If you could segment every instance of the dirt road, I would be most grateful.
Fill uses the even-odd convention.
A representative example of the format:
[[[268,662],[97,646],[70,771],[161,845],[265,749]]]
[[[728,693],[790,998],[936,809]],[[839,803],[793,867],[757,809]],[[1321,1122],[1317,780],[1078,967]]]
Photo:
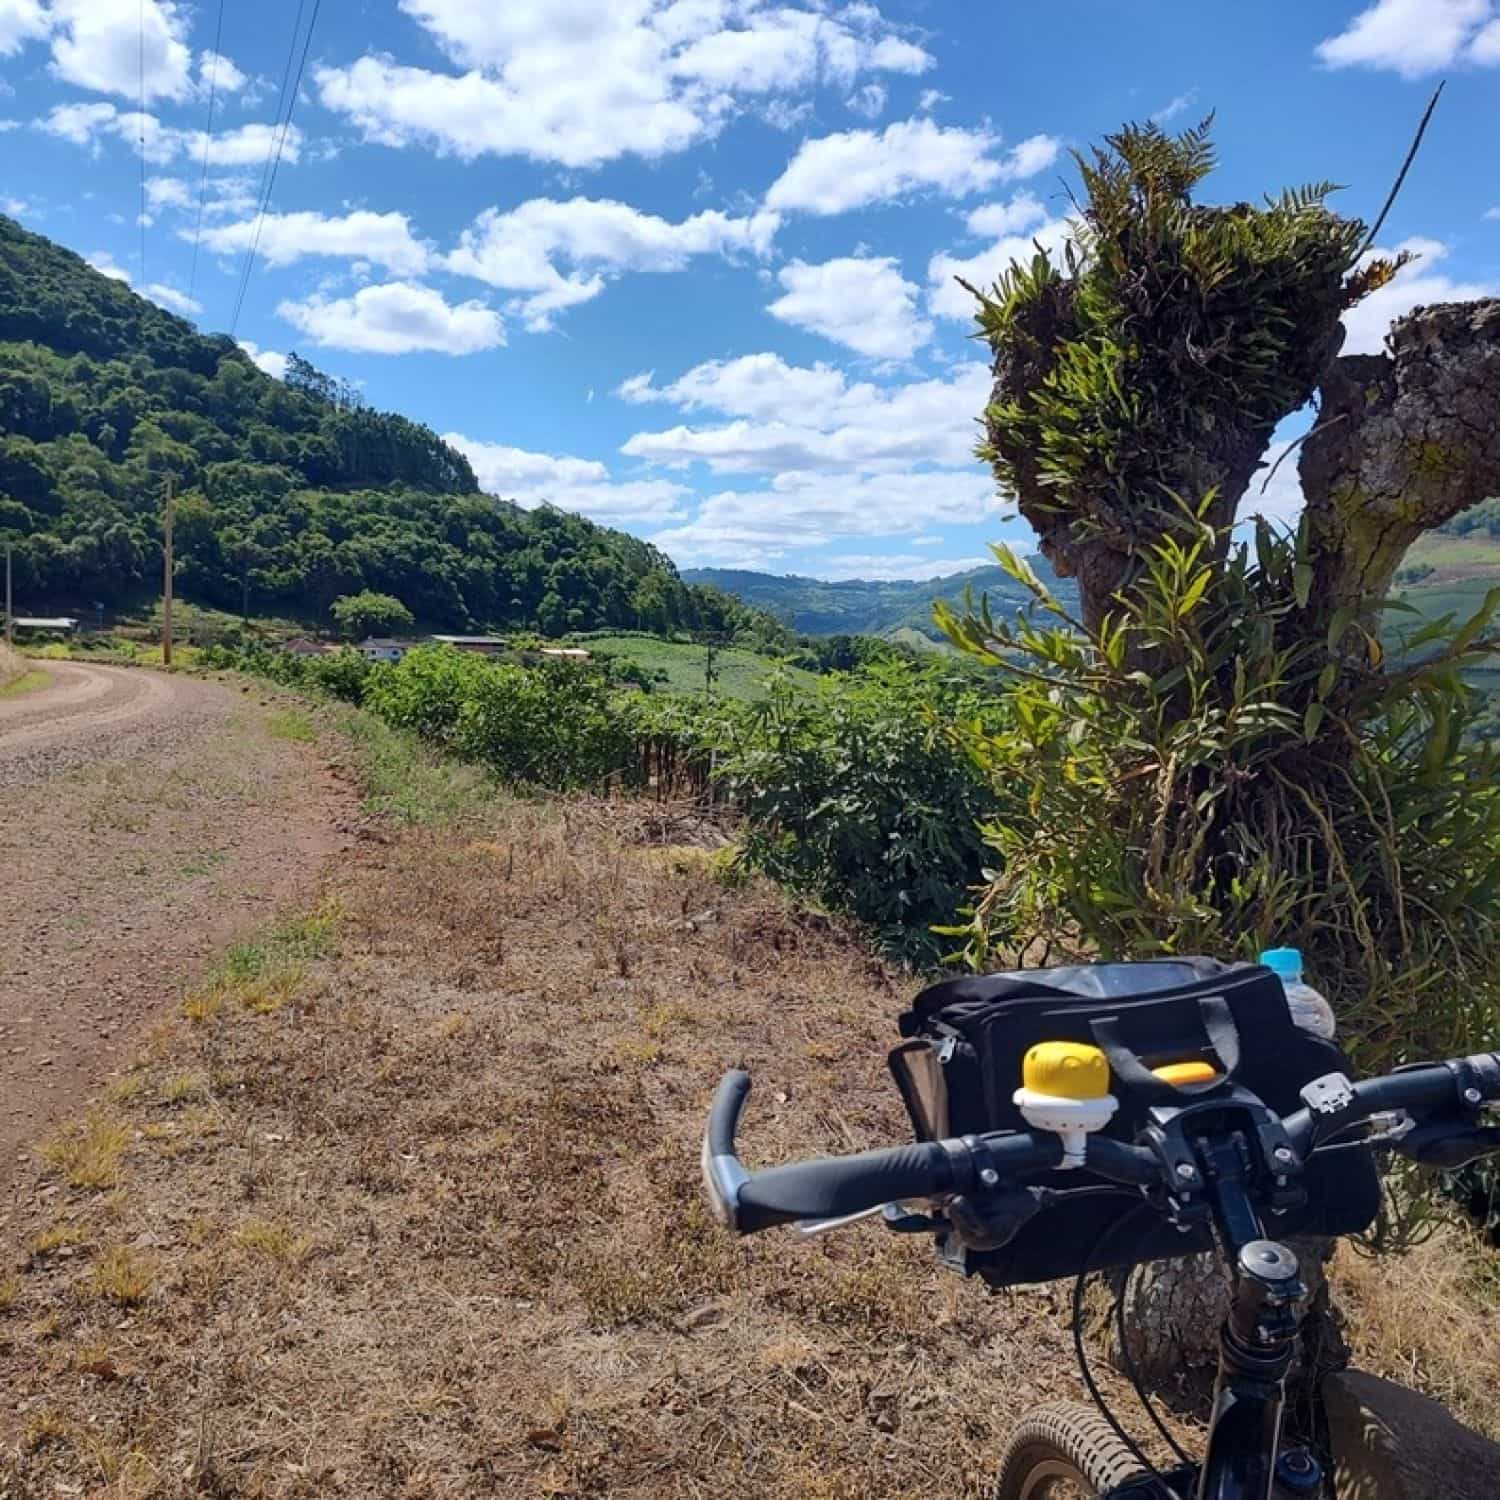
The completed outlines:
[[[192,968],[232,937],[312,893],[319,871],[344,843],[347,797],[310,744],[299,742],[306,725],[250,690],[126,668],[59,662],[46,664],[52,683],[45,689],[0,702],[0,1219],[8,1206],[7,1183],[29,1144],[125,1056],[142,1022],[175,997]]]

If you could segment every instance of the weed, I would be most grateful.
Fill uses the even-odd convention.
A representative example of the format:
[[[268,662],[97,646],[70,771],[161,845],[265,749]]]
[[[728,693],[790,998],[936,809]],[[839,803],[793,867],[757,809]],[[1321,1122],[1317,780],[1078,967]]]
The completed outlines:
[[[264,721],[267,732],[274,738],[295,743],[311,743],[317,739],[317,730],[310,716],[302,709],[288,708],[274,711],[267,714]]]
[[[37,1232],[27,1242],[28,1251],[33,1259],[39,1259],[60,1249],[76,1247],[87,1242],[89,1235],[84,1226],[75,1220],[60,1220]]]
[[[310,1238],[296,1236],[284,1224],[263,1220],[249,1220],[233,1233],[232,1240],[237,1247],[265,1261],[284,1266],[297,1266],[306,1259],[312,1247]]]
[[[148,1074],[141,1070],[132,1070],[111,1081],[104,1091],[104,1098],[112,1104],[123,1106],[134,1102],[149,1091],[151,1084]]]
[[[689,1006],[677,1001],[655,1003],[641,1013],[641,1029],[649,1037],[660,1039],[697,1023],[699,1017]]]
[[[22,1433],[22,1446],[26,1452],[36,1452],[51,1445],[65,1443],[71,1431],[71,1424],[63,1412],[50,1408],[35,1414],[27,1420]]]
[[[94,1261],[87,1282],[87,1288],[94,1296],[125,1306],[134,1306],[144,1301],[152,1288],[156,1264],[153,1258],[131,1247],[116,1245],[103,1250]]]
[[[42,1147],[42,1158],[49,1168],[61,1175],[71,1188],[100,1190],[117,1186],[123,1158],[131,1139],[131,1129],[123,1122],[101,1112],[94,1112],[59,1129]]]
[[[13,1276],[0,1281],[0,1314],[7,1314],[15,1307],[20,1291],[20,1281]]]
[[[184,1017],[196,1023],[202,1023],[218,1015],[226,1002],[222,987],[210,985],[190,992],[184,999],[181,1007]]]
[[[163,1104],[174,1106],[208,1098],[209,1082],[207,1074],[199,1070],[187,1070],[172,1075],[162,1085],[159,1097]]]

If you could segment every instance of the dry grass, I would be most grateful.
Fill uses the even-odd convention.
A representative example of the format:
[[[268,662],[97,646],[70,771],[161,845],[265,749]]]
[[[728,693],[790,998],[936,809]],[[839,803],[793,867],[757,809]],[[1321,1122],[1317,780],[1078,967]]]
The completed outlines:
[[[416,828],[372,847],[341,889],[342,910],[244,944],[206,983],[219,1003],[160,1033],[105,1117],[142,1145],[114,1159],[129,1196],[41,1200],[21,1239],[69,1224],[77,1239],[26,1259],[14,1315],[0,1326],[0,1495],[72,1493],[246,1497],[681,1496],[744,1494],[787,1500],[982,1494],[1008,1426],[1033,1402],[1080,1395],[1060,1299],[1048,1289],[993,1298],[937,1269],[926,1243],[864,1227],[804,1244],[782,1234],[736,1242],[710,1223],[697,1184],[697,1144],[709,1096],[724,1067],[746,1064],[757,1077],[742,1148],[753,1163],[906,1139],[908,1130],[883,1060],[915,977],[882,964],[826,920],[808,922],[766,885],[708,886],[695,862],[639,858],[640,808],[503,803],[460,835]],[[302,976],[289,1002],[266,1010],[244,1004],[244,990],[287,963]]]
[[[42,1145],[43,1162],[72,1188],[99,1190],[118,1186],[123,1160],[131,1140],[131,1129],[123,1121],[105,1112],[95,1111],[82,1119],[65,1125]]]
[[[93,1262],[85,1285],[88,1293],[121,1306],[133,1307],[146,1299],[154,1282],[155,1262],[152,1257],[132,1247],[116,1245],[105,1248]]]
[[[1450,1225],[1401,1257],[1369,1258],[1343,1244],[1332,1269],[1339,1302],[1349,1317],[1345,1333],[1360,1367],[1412,1387],[1444,1402],[1462,1420],[1500,1442],[1500,1391],[1493,1378],[1500,1365],[1500,1260],[1468,1229]]]

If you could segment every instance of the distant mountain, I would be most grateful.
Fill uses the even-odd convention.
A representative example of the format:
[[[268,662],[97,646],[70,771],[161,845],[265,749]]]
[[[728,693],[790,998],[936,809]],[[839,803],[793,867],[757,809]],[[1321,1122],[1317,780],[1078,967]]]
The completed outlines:
[[[686,569],[681,575],[686,582],[713,586],[777,616],[796,630],[810,634],[860,634],[885,635],[914,630],[931,639],[939,638],[931,616],[932,603],[940,598],[959,608],[967,588],[976,599],[988,594],[992,611],[1010,613],[1031,599],[1029,593],[998,566],[986,566],[921,581],[897,580],[854,580],[830,582],[805,577],[726,569]],[[1069,606],[1076,604],[1076,588],[1071,580],[1059,580],[1043,557],[1036,555],[1028,559],[1039,578]]]

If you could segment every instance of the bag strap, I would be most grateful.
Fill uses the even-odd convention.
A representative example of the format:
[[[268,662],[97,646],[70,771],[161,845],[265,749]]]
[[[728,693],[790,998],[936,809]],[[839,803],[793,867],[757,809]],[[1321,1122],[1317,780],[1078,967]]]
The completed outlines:
[[[1143,1099],[1164,1099],[1185,1094],[1203,1093],[1218,1087],[1223,1078],[1199,1084],[1173,1085],[1156,1076],[1124,1040],[1117,1016],[1091,1018],[1090,1027],[1097,1043],[1105,1054],[1113,1074],[1136,1096]],[[1198,1011],[1206,1041],[1219,1058],[1226,1076],[1234,1073],[1239,1064],[1241,1052],[1238,1034],[1230,1007],[1222,996],[1205,996],[1198,1000]]]

